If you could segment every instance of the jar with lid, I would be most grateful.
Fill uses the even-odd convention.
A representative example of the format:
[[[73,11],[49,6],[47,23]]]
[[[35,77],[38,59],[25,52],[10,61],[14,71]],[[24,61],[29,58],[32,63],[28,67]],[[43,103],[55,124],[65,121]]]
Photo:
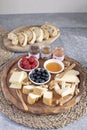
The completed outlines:
[[[65,56],[64,55],[64,48],[60,46],[59,46],[55,48],[53,52],[53,58],[56,59],[63,61]]]
[[[41,58],[43,59],[47,59],[51,58],[52,52],[51,46],[49,45],[43,45],[41,48]]]
[[[33,55],[35,58],[39,59],[40,57],[40,47],[37,45],[30,45],[29,50],[28,56],[29,54],[29,56]]]

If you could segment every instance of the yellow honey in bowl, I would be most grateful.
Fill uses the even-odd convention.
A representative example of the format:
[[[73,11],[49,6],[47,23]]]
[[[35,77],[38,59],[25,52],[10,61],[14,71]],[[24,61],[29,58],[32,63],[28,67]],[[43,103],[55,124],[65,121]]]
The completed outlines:
[[[55,62],[51,62],[46,65],[46,69],[51,72],[57,72],[61,70],[62,68],[63,67],[59,64]]]

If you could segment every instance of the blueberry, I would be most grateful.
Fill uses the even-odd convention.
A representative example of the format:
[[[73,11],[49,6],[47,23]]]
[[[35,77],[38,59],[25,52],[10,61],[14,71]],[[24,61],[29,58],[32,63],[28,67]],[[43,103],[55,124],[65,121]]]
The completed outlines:
[[[37,78],[36,83],[39,83],[39,80]]]
[[[45,76],[45,73],[43,73],[42,76]]]

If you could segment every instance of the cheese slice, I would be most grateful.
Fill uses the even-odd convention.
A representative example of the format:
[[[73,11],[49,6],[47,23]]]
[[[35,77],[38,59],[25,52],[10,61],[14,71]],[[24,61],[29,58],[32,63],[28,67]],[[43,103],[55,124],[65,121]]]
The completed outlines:
[[[27,73],[23,71],[18,71],[20,72],[16,71],[14,72],[13,72],[9,80],[10,83],[17,83],[21,84],[23,80],[27,78]]]
[[[46,91],[43,95],[43,103],[50,106],[51,104],[52,106],[52,101],[53,95],[52,91]]]
[[[37,95],[33,93],[29,93],[27,98],[27,102],[30,104],[34,104],[40,97],[40,95]]]
[[[69,76],[71,75],[66,75],[66,74],[61,78],[57,78],[56,76],[55,80],[65,82],[77,83],[77,85],[80,81],[78,77],[74,75]]]
[[[18,83],[13,83],[11,84],[10,84],[9,88],[20,89],[21,89],[22,85]]]
[[[45,88],[42,88],[41,86],[38,86],[34,88],[33,93],[41,96],[45,93],[43,92],[45,92],[49,89]]]
[[[68,87],[61,89],[56,90],[56,92],[62,96],[62,97],[66,96],[70,94],[73,95],[75,91],[75,85],[71,86],[73,87]]]
[[[27,86],[23,86],[22,92],[25,94],[27,94],[33,91],[33,90],[35,86],[33,85],[25,85]]]

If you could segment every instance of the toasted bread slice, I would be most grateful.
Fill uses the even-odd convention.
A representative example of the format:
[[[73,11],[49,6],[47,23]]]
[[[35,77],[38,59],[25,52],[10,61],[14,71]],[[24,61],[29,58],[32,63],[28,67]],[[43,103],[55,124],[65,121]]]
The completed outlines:
[[[18,39],[18,43],[19,41],[20,46],[22,46],[22,47],[27,45],[27,35],[25,33],[21,32],[19,33],[17,33]]]
[[[49,38],[49,33],[46,29],[42,27],[41,29],[43,30],[43,40],[48,40]]]
[[[45,29],[49,32],[49,36],[52,37],[58,36],[56,35],[61,32],[59,30],[59,29],[53,25],[47,22],[45,22],[45,24],[41,26],[41,27]]]
[[[11,33],[8,34],[8,39],[12,40],[12,45],[17,45],[18,43],[18,39],[17,35],[11,32]]]
[[[29,29],[25,30],[24,31],[24,32],[27,36],[27,43],[29,43],[33,38],[33,32]]]
[[[43,38],[43,32],[41,28],[39,27],[33,27],[29,28],[36,34],[36,42],[42,42]]]

